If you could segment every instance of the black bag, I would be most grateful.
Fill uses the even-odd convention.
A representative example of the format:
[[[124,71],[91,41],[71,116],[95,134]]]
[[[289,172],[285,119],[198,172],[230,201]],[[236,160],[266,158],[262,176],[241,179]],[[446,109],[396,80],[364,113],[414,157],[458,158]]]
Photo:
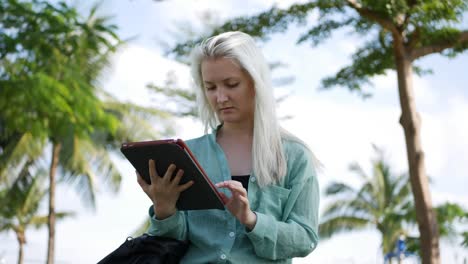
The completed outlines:
[[[179,263],[182,258],[188,249],[189,243],[188,241],[182,241],[175,239],[145,234],[135,238],[130,237],[118,248],[105,257],[105,258],[98,262],[98,264],[166,264]]]

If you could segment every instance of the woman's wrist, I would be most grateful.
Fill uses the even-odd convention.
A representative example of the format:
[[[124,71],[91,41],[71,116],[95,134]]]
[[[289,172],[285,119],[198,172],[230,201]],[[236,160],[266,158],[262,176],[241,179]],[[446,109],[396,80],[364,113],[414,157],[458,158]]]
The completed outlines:
[[[248,215],[247,219],[244,224],[246,227],[248,231],[249,231],[253,230],[256,224],[257,220],[257,216],[255,212],[251,211],[250,210],[249,217]]]
[[[159,220],[163,220],[171,216],[176,213],[177,210],[176,207],[166,207],[166,206],[154,203],[153,206],[155,214],[155,218]]]

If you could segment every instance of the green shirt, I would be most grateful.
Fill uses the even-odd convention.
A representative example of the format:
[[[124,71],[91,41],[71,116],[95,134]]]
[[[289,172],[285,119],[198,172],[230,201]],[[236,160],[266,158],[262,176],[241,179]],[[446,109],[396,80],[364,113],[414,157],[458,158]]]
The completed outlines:
[[[191,244],[181,263],[291,263],[293,257],[304,257],[316,248],[318,241],[318,221],[319,189],[310,151],[302,144],[292,140],[283,139],[283,146],[287,160],[287,174],[280,183],[260,188],[256,181],[255,175],[251,175],[248,187],[248,197],[251,209],[257,214],[257,222],[253,230],[248,232],[242,224],[226,210],[208,210],[178,211],[173,215],[163,220],[156,220],[152,206],[150,208],[151,225],[147,233],[152,235],[165,236],[183,240],[190,240]],[[230,169],[223,151],[216,141],[215,132],[186,142],[193,153],[212,181],[216,183],[231,179]],[[220,189],[230,196],[229,190]]]

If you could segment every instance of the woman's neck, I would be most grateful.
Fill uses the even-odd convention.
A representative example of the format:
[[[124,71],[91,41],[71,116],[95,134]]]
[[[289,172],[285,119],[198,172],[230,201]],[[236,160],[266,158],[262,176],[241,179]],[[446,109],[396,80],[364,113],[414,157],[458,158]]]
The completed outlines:
[[[218,132],[218,138],[222,137],[226,139],[252,139],[253,137],[253,122],[251,123],[243,123],[239,124],[227,123],[223,124],[223,125]]]

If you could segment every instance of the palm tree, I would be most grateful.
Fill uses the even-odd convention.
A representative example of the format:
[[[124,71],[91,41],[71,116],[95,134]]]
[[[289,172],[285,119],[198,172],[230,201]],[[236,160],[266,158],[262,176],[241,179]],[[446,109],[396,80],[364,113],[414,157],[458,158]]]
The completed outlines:
[[[107,112],[120,121],[115,134],[100,130],[90,134],[90,140],[83,140],[75,136],[75,138],[69,137],[64,140],[65,144],[60,153],[59,166],[64,173],[61,178],[67,183],[76,186],[83,200],[88,206],[95,207],[95,197],[97,192],[96,179],[98,174],[110,190],[117,191],[120,185],[121,177],[110,157],[110,153],[114,152],[120,147],[120,143],[127,141],[133,141],[158,137],[172,133],[170,123],[166,122],[171,115],[157,109],[138,106],[131,103],[121,103],[109,94],[104,93],[104,106]],[[45,140],[34,138],[29,132],[6,140],[7,144],[3,144],[0,159],[0,163],[6,166],[0,166],[0,182],[4,193],[8,190],[13,193],[21,178],[18,174],[18,168],[27,167],[40,163],[44,157],[44,151],[47,145]],[[1,230],[15,230],[20,246],[20,255],[22,259],[22,246],[24,242],[24,228],[12,225],[11,219],[7,222],[2,221]],[[47,216],[32,218],[30,224],[37,225],[48,225]],[[23,217],[18,209],[10,212],[10,218],[19,219]],[[157,122],[162,125],[157,130],[151,125],[151,121]],[[62,213],[55,213],[57,219],[66,216]],[[11,202],[3,202],[0,204],[14,204]],[[37,188],[38,184],[35,179],[35,184],[33,188]],[[19,223],[26,223],[26,221],[15,220]],[[45,195],[37,195],[38,199]]]
[[[334,182],[326,187],[325,194],[334,200],[325,208],[319,230],[321,238],[328,238],[339,232],[365,229],[370,228],[376,228],[382,236],[382,254],[386,254],[392,252],[400,235],[406,236],[407,250],[421,256],[421,246],[419,242],[419,237],[410,235],[410,231],[414,230],[416,225],[416,211],[411,193],[411,189],[408,174],[403,174],[399,176],[394,175],[384,157],[383,151],[374,146],[377,158],[372,161],[372,177],[368,176],[358,164],[352,163],[349,169],[362,180],[362,185],[357,189],[345,183]],[[453,203],[444,203],[434,208],[439,225],[438,232],[442,238],[452,239],[464,234],[456,229],[457,224],[464,224],[468,218],[468,212],[460,205]]]
[[[12,185],[12,184],[20,174],[19,171],[23,168],[27,161],[37,160],[43,153],[46,142],[45,138],[35,137],[30,132],[22,133],[15,132],[14,134],[8,137],[0,137],[1,140],[0,145],[0,185],[7,187]],[[3,129],[1,122],[0,123],[0,130]]]
[[[377,229],[382,236],[382,252],[385,253],[391,252],[400,234],[406,234],[403,224],[403,219],[406,219],[408,214],[414,210],[414,205],[411,194],[411,190],[408,175],[404,174],[399,176],[394,175],[385,159],[381,150],[374,146],[377,155],[376,159],[372,161],[372,177],[368,176],[358,164],[354,163],[350,166],[350,170],[361,180],[362,184],[359,188],[355,188],[345,183],[338,182],[334,182],[326,187],[325,194],[334,199],[325,209],[322,215],[322,219],[319,230],[321,238],[328,238],[337,233],[344,231],[358,230],[365,229],[372,227]]]
[[[91,140],[90,134],[99,129],[113,134],[118,124],[116,119],[104,111],[104,106],[97,97],[98,88],[97,87],[98,77],[107,66],[111,53],[115,51],[120,43],[120,41],[114,32],[116,26],[108,24],[108,19],[96,17],[97,6],[94,6],[84,23],[77,23],[76,31],[69,33],[66,37],[74,44],[69,55],[58,53],[55,58],[58,69],[55,73],[56,87],[63,86],[72,92],[67,99],[74,112],[71,116],[77,119],[59,120],[56,124],[58,129],[49,133],[48,138],[52,145],[52,149],[49,173],[49,236],[47,256],[47,263],[52,264],[54,259],[55,239],[55,193],[57,168],[61,168],[65,177],[78,185],[82,195],[93,205],[95,200],[94,192],[96,181],[96,175],[101,175],[107,178],[111,178],[110,185],[118,186],[119,180],[119,174],[110,160],[108,154]],[[49,75],[48,81],[53,76]]]
[[[122,141],[150,135],[155,130],[143,120],[148,117],[164,118],[160,111],[118,102],[102,91],[99,86],[99,77],[109,64],[110,56],[123,44],[115,32],[116,27],[108,22],[108,18],[96,16],[97,6],[91,9],[90,15],[82,23],[75,9],[64,3],[54,6],[44,1],[35,1],[31,4],[14,1],[7,4],[10,24],[25,25],[17,35],[7,37],[13,41],[11,56],[2,56],[3,60],[0,68],[2,85],[0,105],[0,165],[7,164],[0,167],[0,181],[7,179],[11,182],[16,174],[10,172],[28,158],[32,160],[40,153],[51,150],[48,155],[49,167],[49,236],[47,256],[47,264],[53,263],[55,240],[55,194],[57,174],[68,183],[75,184],[87,204],[94,208],[97,179],[98,175],[113,190],[117,191],[121,177],[110,157],[109,151],[115,150]],[[38,24],[43,32],[38,39]],[[37,148],[33,148],[26,142],[33,142]],[[19,45],[21,51],[14,53]],[[167,129],[165,124],[160,130]],[[23,58],[23,54],[29,55]]]
[[[29,161],[22,167],[19,175],[9,188],[1,187],[0,192],[0,203],[5,206],[0,207],[0,232],[4,232],[12,230],[15,234],[19,245],[18,260],[18,264],[23,263],[24,255],[24,245],[26,242],[26,230],[30,227],[40,228],[47,225],[48,220],[48,216],[38,214],[40,204],[47,195],[47,190],[44,186],[44,182],[46,174],[44,170],[34,168],[33,162]],[[58,219],[62,219],[74,215],[69,212],[58,212],[56,214]],[[30,171],[35,171],[34,175],[31,175]]]

